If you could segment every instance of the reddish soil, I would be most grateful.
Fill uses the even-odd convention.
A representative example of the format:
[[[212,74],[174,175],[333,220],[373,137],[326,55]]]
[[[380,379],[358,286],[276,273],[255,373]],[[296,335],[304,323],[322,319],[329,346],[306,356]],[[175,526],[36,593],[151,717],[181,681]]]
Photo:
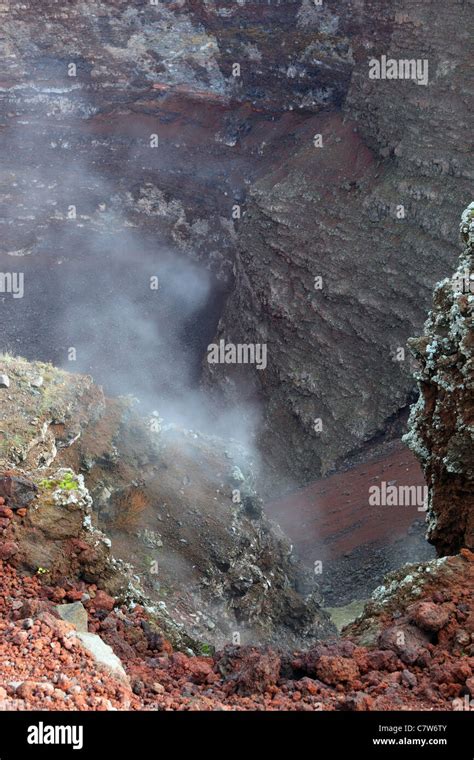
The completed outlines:
[[[413,523],[424,519],[424,512],[419,512],[416,506],[385,506],[375,507],[369,505],[369,487],[384,481],[400,486],[425,486],[424,477],[417,459],[403,444],[397,442],[390,445],[390,452],[376,456],[363,464],[319,480],[298,492],[266,504],[266,510],[270,517],[276,521],[293,541],[301,558],[311,564],[315,559],[334,560],[346,553],[372,543],[389,544],[404,537]]]

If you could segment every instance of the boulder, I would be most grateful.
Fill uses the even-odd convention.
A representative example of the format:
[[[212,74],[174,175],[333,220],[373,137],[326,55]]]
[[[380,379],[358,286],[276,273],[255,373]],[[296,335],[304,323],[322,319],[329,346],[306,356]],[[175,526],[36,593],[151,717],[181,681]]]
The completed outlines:
[[[88,613],[80,601],[68,604],[60,604],[55,606],[55,609],[59,616],[65,621],[72,624],[77,631],[87,633],[88,629]]]
[[[346,683],[350,684],[359,678],[360,672],[358,665],[353,659],[337,656],[322,655],[319,659],[316,666],[316,673],[319,679],[330,685],[336,685],[340,683]]]
[[[3,477],[0,477],[0,496],[4,499],[6,504],[13,510],[17,510],[28,506],[35,497],[38,491],[38,487],[29,479],[19,476],[4,475]]]
[[[442,628],[448,623],[450,615],[449,610],[444,607],[431,602],[421,602],[420,604],[414,605],[408,610],[411,620],[420,628],[427,631],[436,632]]]
[[[241,646],[241,647],[227,646],[217,660],[216,668],[225,678],[224,686],[227,693],[236,693],[240,695],[250,695],[263,693],[276,683],[280,675],[281,659],[277,653],[269,649],[260,650],[254,647]]]
[[[110,646],[108,645],[96,634],[79,631],[76,635],[86,650],[91,654],[97,664],[102,668],[110,675],[128,684],[129,682],[128,677],[119,658],[115,654]]]

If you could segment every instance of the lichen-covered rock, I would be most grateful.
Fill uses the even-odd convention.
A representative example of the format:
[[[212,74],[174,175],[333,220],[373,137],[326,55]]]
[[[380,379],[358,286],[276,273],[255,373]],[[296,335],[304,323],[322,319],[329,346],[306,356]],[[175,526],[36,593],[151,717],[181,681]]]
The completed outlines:
[[[428,538],[436,547],[440,555],[454,553],[463,547],[474,548],[474,292],[474,202],[462,214],[461,235],[465,245],[455,274],[439,283],[435,290],[432,308],[421,337],[410,341],[411,346],[421,365],[417,377],[420,395],[411,412],[410,431],[404,438],[418,457],[424,469],[429,491],[428,518]]]
[[[17,515],[5,530],[8,536],[15,542],[16,549],[9,561],[17,568],[44,576],[46,581],[53,583],[62,578],[74,578],[81,577],[91,582],[97,581],[115,593],[126,586],[126,579],[120,577],[119,569],[110,555],[110,540],[92,524],[92,500],[81,473],[76,476],[71,469],[60,468],[56,470],[50,469],[48,478],[44,478],[41,471],[27,471],[28,476],[36,480],[37,494],[23,516]],[[2,542],[4,559],[5,548],[10,542]]]
[[[474,627],[472,621],[474,570],[474,555],[468,550],[463,550],[460,556],[444,557],[415,565],[405,565],[397,571],[388,575],[366,604],[362,615],[343,630],[343,635],[359,645],[374,649],[387,649],[397,654],[404,662],[429,661],[427,650],[433,642],[441,644],[455,654],[461,650],[472,656],[474,652]]]

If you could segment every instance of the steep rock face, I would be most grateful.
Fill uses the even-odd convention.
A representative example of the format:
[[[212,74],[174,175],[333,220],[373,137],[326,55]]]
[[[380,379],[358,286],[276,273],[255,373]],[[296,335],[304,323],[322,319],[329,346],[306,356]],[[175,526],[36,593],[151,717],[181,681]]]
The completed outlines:
[[[230,4],[220,0],[184,0],[183,4],[215,40],[217,45],[216,59],[234,97],[243,100],[249,100],[259,108],[319,111],[323,108],[340,104],[347,92],[353,63],[351,43],[347,32],[353,29],[353,11],[349,5],[342,10],[336,2],[325,2],[319,6],[310,0],[286,0],[276,3],[245,1]],[[369,20],[365,31],[370,35],[372,25]],[[233,72],[236,63],[239,67],[237,77]]]
[[[195,26],[185,14],[176,13],[166,2],[154,7],[145,0],[134,3],[117,0],[111,3],[61,3],[45,1],[41,8],[41,26],[31,3],[6,2],[1,7],[4,55],[0,96],[5,155],[11,156],[4,169],[6,222],[1,251],[19,254],[45,251],[51,227],[57,241],[69,234],[61,228],[70,204],[75,205],[80,226],[93,227],[96,236],[137,225],[122,218],[133,210],[143,220],[147,206],[170,205],[177,182],[172,169],[184,159],[183,152],[194,151],[185,144],[197,138],[203,144],[206,116],[196,113],[192,129],[186,129],[186,107],[178,88],[184,85],[184,92],[226,99],[226,85],[213,54],[218,50],[215,42],[199,24]],[[192,219],[186,219],[187,203],[174,203],[169,211],[171,231],[178,224],[173,237],[185,247],[192,237],[199,257],[200,236],[191,226],[200,218],[199,205],[195,206]],[[165,198],[155,191],[154,199],[148,199],[156,173],[168,174],[168,182],[160,182],[161,193],[172,193]],[[205,178],[197,167],[198,198],[205,199]],[[160,111],[160,102],[177,88],[176,100]],[[166,214],[160,209],[161,232],[166,236]],[[153,134],[165,151],[149,147]],[[191,101],[191,110],[199,111],[199,101]],[[171,139],[181,133],[181,146]]]
[[[253,373],[251,393],[263,397],[266,411],[262,437],[277,482],[281,473],[291,472],[303,480],[327,472],[364,443],[377,437],[408,403],[413,390],[412,367],[404,352],[407,338],[422,326],[433,284],[448,272],[455,250],[453,242],[459,207],[464,207],[474,171],[470,150],[469,105],[472,101],[472,83],[467,64],[469,9],[465,4],[416,3],[399,1],[393,9],[374,2],[363,6],[381,30],[381,37],[365,36],[360,27],[353,37],[354,71],[341,114],[315,115],[298,134],[298,146],[293,155],[253,184],[247,197],[246,213],[239,229],[236,285],[219,325],[218,337],[237,343],[268,343],[268,370]],[[369,58],[383,54],[398,59],[427,59],[429,76],[427,86],[409,80],[369,79]],[[249,383],[240,381],[242,368],[211,366],[208,373],[228,398],[242,397]],[[321,418],[322,430],[314,423]]]
[[[199,24],[193,24],[186,14],[181,13],[177,4],[161,3],[152,4],[146,0],[138,0],[132,5],[125,0],[72,4],[47,0],[41,6],[41,24],[35,25],[31,17],[32,3],[6,0],[0,8],[7,57],[3,64],[8,75],[8,81],[27,91],[24,101],[26,109],[32,97],[40,108],[46,104],[45,95],[49,95],[50,106],[55,103],[54,113],[72,113],[75,107],[91,113],[107,110],[112,103],[135,98],[140,91],[154,83],[159,75],[164,84],[182,84],[223,93],[225,83],[213,56],[218,50],[215,42]],[[51,89],[55,77],[57,86],[63,85],[62,89]],[[76,72],[69,71],[68,65],[76,63]],[[180,46],[180,54],[176,55],[176,46]]]
[[[2,507],[0,556],[23,570],[43,574],[47,583],[81,579],[129,599],[145,599],[169,637],[180,642],[208,641],[218,646],[233,641],[272,641],[292,645],[307,639],[325,637],[333,628],[318,603],[318,591],[313,578],[297,564],[288,540],[262,513],[261,502],[254,489],[251,464],[238,447],[172,426],[162,429],[157,413],[146,419],[137,414],[130,399],[108,400],[88,376],[72,375],[48,365],[2,356],[1,371],[9,377],[10,387],[2,389],[1,406],[2,437],[0,490]]]
[[[2,143],[0,245],[1,271],[20,270],[25,274],[25,299],[4,301],[2,348],[62,365],[69,346],[77,347],[79,371],[91,372],[113,392],[134,392],[141,396],[197,385],[201,358],[216,329],[223,301],[232,281],[236,239],[231,207],[244,198],[246,186],[270,167],[277,145],[280,156],[294,150],[296,130],[306,116],[288,112],[269,115],[233,91],[233,78],[219,69],[220,51],[214,37],[184,6],[144,2],[59,3],[46,0],[40,9],[41,29],[33,2],[5,2],[0,7],[3,53],[0,77],[0,117]],[[134,360],[123,379],[125,344],[135,349]],[[147,286],[152,275],[160,280],[159,296]],[[127,320],[120,318],[124,311],[133,312]],[[66,312],[75,319],[56,318]]]
[[[411,413],[411,429],[405,438],[422,464],[429,490],[428,537],[441,555],[456,553],[461,547],[474,547],[474,323],[473,318],[474,204],[470,204],[462,216],[461,233],[465,247],[459,259],[459,265],[453,277],[444,279],[434,290],[433,306],[421,337],[409,342],[422,366],[417,377],[420,396]]]
[[[264,402],[265,414],[260,440],[270,468],[268,492],[284,490],[289,476],[301,482],[327,472],[366,443],[383,434],[409,402],[412,389],[410,360],[397,361],[408,337],[420,329],[433,284],[449,271],[453,228],[474,172],[469,160],[469,106],[473,92],[468,64],[469,4],[399,0],[388,8],[377,0],[265,3],[184,2],[152,4],[144,0],[68,4],[46,0],[41,5],[41,30],[34,3],[9,0],[0,5],[4,49],[0,95],[3,150],[0,258],[5,271],[20,265],[28,282],[28,299],[4,302],[4,348],[62,364],[69,346],[78,346],[79,367],[106,382],[114,372],[118,379],[108,390],[130,389],[142,396],[198,383],[201,360],[213,335],[237,342],[268,342],[268,370],[205,366],[204,384],[220,388],[230,405],[244,397]],[[368,78],[369,58],[382,55],[429,60],[429,84]],[[140,325],[143,312],[147,323],[165,324],[172,340],[156,340]],[[122,376],[125,344],[136,346],[133,378]],[[119,313],[138,303],[129,320],[120,321],[108,307],[119,290]],[[160,276],[160,297],[152,302],[146,283],[154,275]],[[49,303],[77,318],[62,321],[50,313]],[[100,304],[97,321],[114,327],[98,333],[90,314]],[[235,203],[241,205],[241,220],[232,217]],[[315,277],[322,277],[322,290],[315,290]],[[217,328],[230,287],[233,291]],[[134,278],[125,274],[133,259]],[[202,274],[187,269],[190,259]],[[152,374],[147,367],[159,352]]]

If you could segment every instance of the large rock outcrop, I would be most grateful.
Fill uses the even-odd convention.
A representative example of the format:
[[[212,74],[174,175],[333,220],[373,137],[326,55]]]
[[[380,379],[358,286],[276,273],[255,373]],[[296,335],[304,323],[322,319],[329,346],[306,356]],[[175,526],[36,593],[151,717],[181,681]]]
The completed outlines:
[[[405,437],[422,464],[429,490],[428,536],[440,555],[456,553],[462,547],[474,548],[474,280],[474,202],[462,213],[461,234],[464,246],[455,275],[440,281],[435,290],[432,308],[421,337],[409,341],[421,366],[417,376],[420,395],[410,414],[411,431]]]
[[[6,356],[0,359],[1,374],[8,376],[10,387],[0,390],[2,433],[0,455],[1,536],[0,557],[21,570],[39,574],[49,585],[80,579],[127,599],[145,599],[169,637],[182,644],[200,640],[219,646],[232,641],[270,641],[294,645],[300,641],[323,637],[333,630],[326,613],[321,610],[315,578],[299,567],[286,536],[262,514],[261,502],[254,488],[251,464],[239,446],[170,425],[163,428],[158,413],[142,418],[131,399],[108,400],[88,376],[74,375],[44,364]]]

